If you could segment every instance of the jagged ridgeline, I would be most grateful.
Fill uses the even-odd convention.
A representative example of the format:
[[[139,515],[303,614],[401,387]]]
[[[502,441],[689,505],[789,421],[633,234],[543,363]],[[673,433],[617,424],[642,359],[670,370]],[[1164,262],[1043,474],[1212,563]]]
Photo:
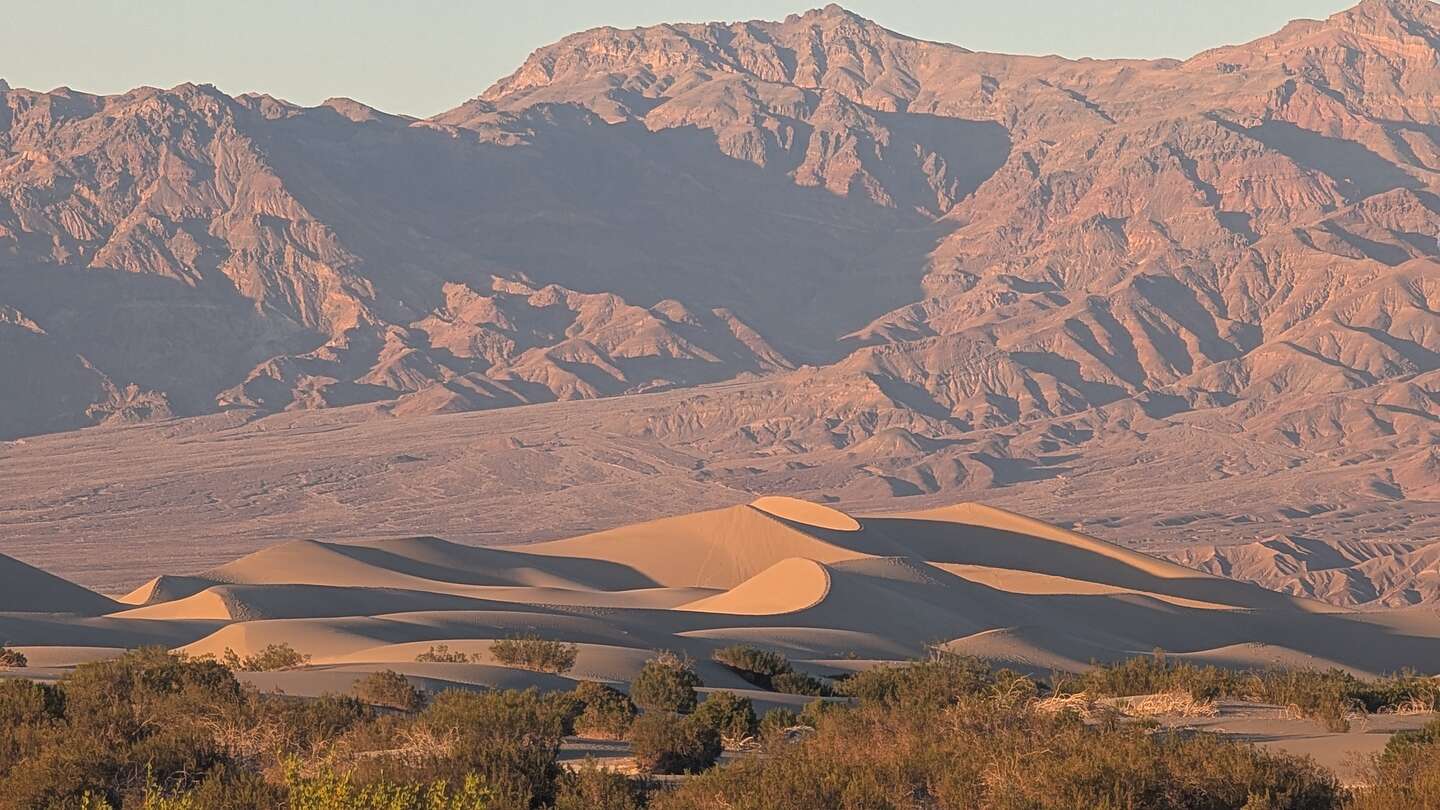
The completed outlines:
[[[0,391],[0,437],[233,408],[273,410],[373,403],[401,415],[615,395],[787,371],[808,363],[805,392],[858,391],[841,440],[860,441],[888,422],[913,428],[1001,425],[1133,400],[1153,412],[1227,407],[1260,423],[1295,408],[1339,411],[1340,430],[1367,432],[1376,402],[1434,416],[1440,301],[1436,248],[1440,10],[1422,0],[1371,0],[1324,21],[1298,21],[1257,42],[1209,51],[1184,61],[1108,61],[996,55],[910,38],[834,6],[779,21],[593,29],[545,47],[476,99],[428,120],[411,120],[340,98],[313,108],[191,84],[108,96],[0,88],[0,375],[31,382]],[[1269,427],[1304,445],[1326,442],[1325,415]],[[785,402],[799,412],[828,409],[829,393]]]

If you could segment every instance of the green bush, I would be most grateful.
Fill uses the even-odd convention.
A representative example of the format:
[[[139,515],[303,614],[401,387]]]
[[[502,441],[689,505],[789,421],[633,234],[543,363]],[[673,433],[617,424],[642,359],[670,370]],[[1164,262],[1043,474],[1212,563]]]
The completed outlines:
[[[792,667],[787,658],[780,653],[741,644],[715,650],[712,654],[712,659],[731,669],[751,683],[761,688],[770,689],[772,679],[776,676],[792,672]]]
[[[491,644],[490,650],[495,659],[503,664],[535,671],[560,674],[567,672],[573,667],[578,653],[578,645],[543,639],[533,635],[527,635],[498,640]]]
[[[0,645],[0,668],[24,668],[28,666],[28,660],[26,656],[19,651],[4,645]]]
[[[552,810],[641,810],[644,806],[644,792],[635,782],[623,775],[595,767],[592,763],[587,762],[578,770],[564,774],[558,781],[556,795]]]
[[[634,704],[627,695],[609,686],[591,681],[583,681],[572,692],[583,707],[573,723],[574,732],[585,736],[609,739],[623,739],[638,712]]]
[[[1440,769],[1435,766],[1440,760],[1440,720],[1434,720],[1421,729],[1400,732],[1392,736],[1383,752],[1369,761],[1360,776],[1364,786],[1358,789],[1349,810],[1390,810],[1394,808],[1440,808]]]
[[[226,648],[222,659],[225,665],[233,671],[279,671],[299,668],[309,663],[311,656],[301,654],[288,644],[282,643],[268,645],[254,655],[242,657],[230,648]]]
[[[861,703],[885,705],[907,705],[938,709],[966,698],[984,694],[995,690],[1001,681],[984,661],[941,653],[926,661],[896,666],[884,666],[857,673],[838,682],[836,690],[839,694],[858,699]]]
[[[791,672],[781,674],[774,677],[771,682],[771,688],[777,692],[810,696],[827,696],[831,694],[831,689],[826,682],[804,673]]]
[[[404,675],[392,670],[383,670],[371,673],[356,681],[353,687],[354,694],[361,700],[372,705],[408,711],[417,711],[424,706],[424,692],[413,686]]]
[[[722,690],[710,693],[693,712],[692,717],[697,721],[715,730],[723,741],[735,743],[755,735],[757,726],[757,719],[750,699],[739,696],[732,692]]]
[[[802,724],[800,718],[792,710],[782,707],[772,709],[764,714],[757,725],[757,733],[760,738],[767,743],[781,741],[785,731]]]
[[[507,804],[548,800],[558,773],[557,756],[564,733],[565,719],[556,704],[533,689],[477,692],[447,691],[439,693],[418,717],[417,724],[435,738],[451,740],[442,758],[432,764],[432,775],[453,780],[476,774]]]
[[[844,705],[838,702],[816,699],[806,704],[798,716],[798,724],[814,728],[818,728],[824,717],[834,712],[844,710]]]
[[[649,710],[685,713],[694,709],[697,701],[696,688],[702,684],[690,661],[669,653],[662,653],[655,658],[647,662],[631,683],[630,698],[637,706]]]
[[[337,740],[350,731],[374,720],[376,712],[356,697],[336,695],[324,695],[318,698],[305,699],[282,696],[263,696],[258,698],[252,711],[264,720],[260,727],[269,734],[269,754],[277,762],[292,756],[310,754]]]
[[[697,773],[713,765],[722,753],[720,734],[694,717],[683,717],[666,712],[655,711],[644,714],[633,723],[630,732],[631,748],[637,767],[647,772],[663,774]]]
[[[415,660],[419,662],[432,663],[466,663],[472,660],[472,656],[468,656],[460,651],[452,652],[446,644],[433,645],[426,651],[417,655]]]
[[[360,783],[350,775],[326,771],[316,775],[302,775],[296,766],[287,774],[288,802],[289,810],[491,810],[495,796],[475,774],[467,775],[456,788],[441,779],[426,785],[382,780]]]

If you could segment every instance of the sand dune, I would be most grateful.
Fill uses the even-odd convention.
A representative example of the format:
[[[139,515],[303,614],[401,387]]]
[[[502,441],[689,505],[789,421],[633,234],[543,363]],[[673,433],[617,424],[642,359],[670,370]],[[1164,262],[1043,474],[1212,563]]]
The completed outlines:
[[[97,615],[114,609],[115,605],[112,600],[8,556],[0,555],[0,604],[0,612],[10,611],[70,613],[85,615]]]
[[[831,583],[829,569],[821,563],[801,558],[790,558],[780,562],[726,592],[679,606],[680,610],[739,615],[760,615],[792,613],[812,607],[827,597]]]
[[[948,649],[1029,670],[1071,669],[1163,648],[1177,655],[1239,667],[1269,663],[1333,664],[1369,674],[1409,666],[1426,672],[1440,669],[1440,618],[1427,611],[1355,612],[1221,578],[999,509],[970,503],[910,514],[857,516],[784,497],[516,548],[474,548],[424,536],[348,543],[288,541],[194,576],[164,575],[113,604],[31,568],[20,572],[71,602],[53,599],[35,603],[48,608],[99,600],[108,615],[89,617],[31,611],[0,613],[0,636],[62,663],[140,644],[163,644],[193,653],[247,655],[272,644],[288,644],[311,657],[311,669],[271,677],[274,687],[304,693],[339,683],[368,667],[392,667],[432,683],[477,687],[526,682],[541,686],[586,677],[625,686],[656,648],[691,654],[710,688],[747,688],[735,674],[707,660],[716,647],[744,641],[780,650],[796,661],[812,661],[816,672],[838,672],[857,663],[904,659],[942,642]],[[578,644],[575,670],[554,682],[505,669],[489,652],[492,640],[527,633]],[[421,663],[414,659],[437,643],[467,655],[467,663]]]

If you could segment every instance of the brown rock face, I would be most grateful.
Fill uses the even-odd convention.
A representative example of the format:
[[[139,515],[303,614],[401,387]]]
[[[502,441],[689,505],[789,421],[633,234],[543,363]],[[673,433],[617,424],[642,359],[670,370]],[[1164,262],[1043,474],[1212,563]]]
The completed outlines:
[[[652,436],[774,455],[826,448],[902,460],[865,468],[889,495],[1043,478],[1064,453],[1140,441],[1162,425],[1250,441],[1326,465],[1355,465],[1357,485],[1382,498],[1436,498],[1434,445],[1440,440],[1440,6],[1420,0],[1371,0],[1324,21],[1298,21],[1263,39],[1177,61],[1085,61],[986,54],[902,36],[834,6],[782,21],[589,30],[544,48],[476,99],[427,121],[391,116],[344,98],[313,108],[191,85],[110,96],[0,89],[0,375],[28,383],[0,388],[0,437],[237,407],[269,411],[371,403],[396,416],[619,395],[772,374],[776,385],[689,399],[629,427]]]

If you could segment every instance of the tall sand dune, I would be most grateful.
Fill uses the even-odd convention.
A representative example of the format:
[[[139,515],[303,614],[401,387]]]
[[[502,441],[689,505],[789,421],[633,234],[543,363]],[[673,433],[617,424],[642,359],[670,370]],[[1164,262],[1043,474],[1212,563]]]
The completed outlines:
[[[115,604],[25,566],[21,583],[68,596],[47,605],[88,603],[106,617],[0,613],[0,636],[31,647],[120,648],[157,642],[195,654],[253,653],[273,644],[289,644],[331,674],[382,665],[422,677],[475,686],[499,683],[487,667],[503,669],[489,651],[493,640],[529,634],[580,645],[574,677],[625,684],[659,648],[695,657],[710,687],[746,685],[707,659],[715,648],[741,642],[778,649],[798,660],[871,662],[916,657],[932,643],[1008,665],[1032,669],[1072,668],[1164,649],[1176,655],[1239,666],[1270,661],[1320,662],[1372,673],[1408,667],[1440,672],[1440,618],[1428,611],[1353,612],[1204,573],[999,509],[973,503],[909,514],[851,516],[834,508],[785,498],[764,498],[752,504],[676,517],[516,548],[472,548],[428,536],[347,543],[295,541],[271,547],[198,575],[163,575]],[[417,662],[415,658],[439,643],[467,656],[464,665]],[[284,675],[287,684],[308,677],[301,672]]]
[[[0,554],[0,612],[70,613],[82,615],[97,615],[113,610],[116,606],[112,600],[78,585],[7,556]]]

